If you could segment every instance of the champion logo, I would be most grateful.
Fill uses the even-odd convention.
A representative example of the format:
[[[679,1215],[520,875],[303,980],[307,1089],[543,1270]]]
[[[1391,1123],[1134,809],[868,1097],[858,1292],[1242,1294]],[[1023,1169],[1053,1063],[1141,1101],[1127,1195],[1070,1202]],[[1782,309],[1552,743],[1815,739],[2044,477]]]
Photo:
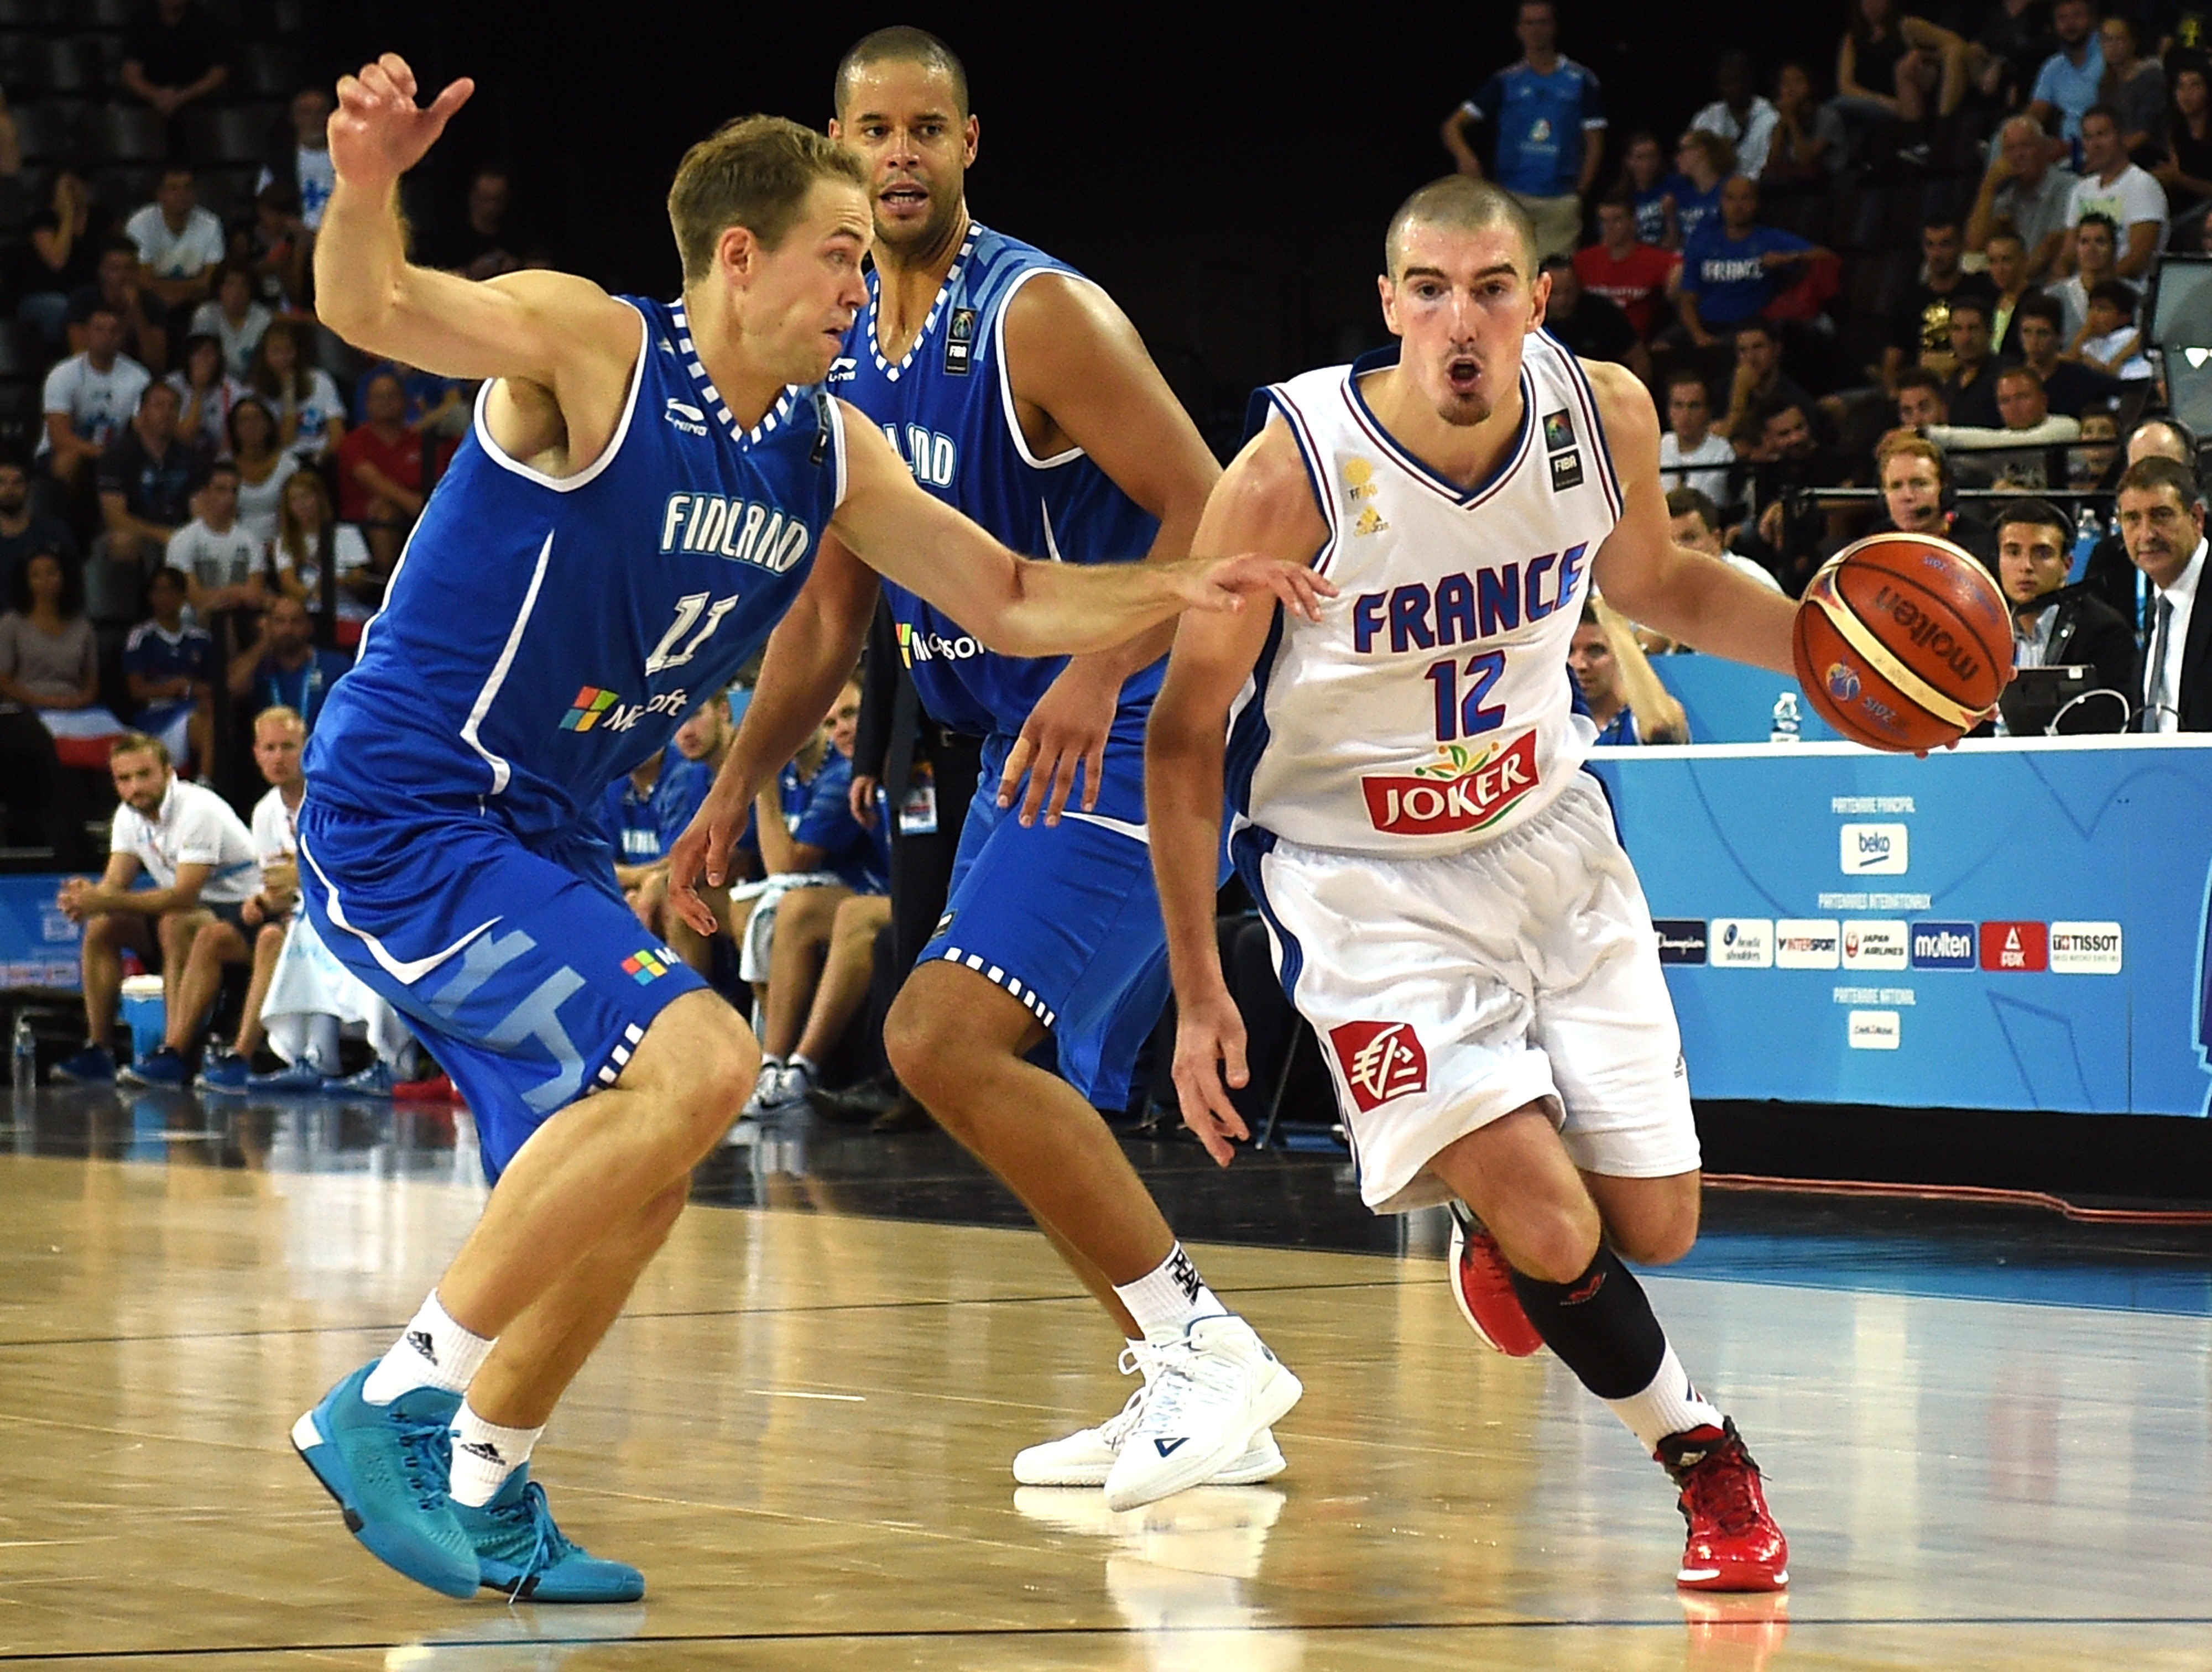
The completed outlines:
[[[507,1461],[495,1443],[485,1441],[464,1441],[456,1443],[454,1449],[459,1451],[465,1452],[496,1465],[504,1465]]]
[[[409,1330],[404,1336],[405,1342],[434,1366],[439,1364],[433,1337],[427,1330]]]
[[[1187,1437],[1178,1437],[1172,1439],[1157,1438],[1154,1443],[1159,1455],[1164,1457],[1171,1455],[1187,1443]]]

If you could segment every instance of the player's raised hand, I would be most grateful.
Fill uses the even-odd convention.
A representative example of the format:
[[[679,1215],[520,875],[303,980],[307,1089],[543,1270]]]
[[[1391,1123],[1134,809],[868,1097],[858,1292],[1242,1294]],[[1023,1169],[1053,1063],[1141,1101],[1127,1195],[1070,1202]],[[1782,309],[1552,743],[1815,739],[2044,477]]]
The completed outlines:
[[[1193,559],[1180,566],[1186,576],[1181,587],[1188,608],[1219,612],[1240,610],[1248,596],[1268,594],[1291,611],[1317,624],[1322,619],[1322,599],[1336,596],[1337,587],[1303,562],[1249,553],[1227,558]]]
[[[339,179],[358,188],[379,191],[392,185],[418,162],[474,90],[474,81],[464,76],[449,84],[428,106],[418,106],[416,76],[403,58],[386,52],[357,73],[340,79],[327,133],[333,168]]]
[[[750,806],[750,798],[738,798],[733,780],[720,775],[690,824],[670,849],[665,900],[694,930],[711,938],[720,927],[716,914],[697,894],[696,888],[702,873],[708,886],[725,886],[730,872],[732,856],[744,830]]]
[[[1217,980],[1211,994],[1190,997],[1177,994],[1176,1043],[1172,1073],[1184,1121],[1218,1164],[1226,1167],[1237,1154],[1232,1140],[1249,1138],[1249,1129],[1231,1099],[1230,1088],[1243,1088],[1250,1081],[1246,1059],[1247,1037],[1243,1021],[1230,993]]]

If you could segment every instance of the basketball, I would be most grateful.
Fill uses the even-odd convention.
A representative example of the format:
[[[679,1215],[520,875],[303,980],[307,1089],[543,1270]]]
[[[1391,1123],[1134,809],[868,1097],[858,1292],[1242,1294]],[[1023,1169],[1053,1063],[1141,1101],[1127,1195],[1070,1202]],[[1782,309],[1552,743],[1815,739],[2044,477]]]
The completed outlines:
[[[1819,715],[1847,739],[1881,751],[1922,751],[1949,745],[1992,714],[2010,666],[2012,638],[2005,600],[1988,572],[1966,550],[1941,538],[1896,532],[1869,536],[1843,550],[1814,576],[1797,610],[1793,637],[1796,675]]]

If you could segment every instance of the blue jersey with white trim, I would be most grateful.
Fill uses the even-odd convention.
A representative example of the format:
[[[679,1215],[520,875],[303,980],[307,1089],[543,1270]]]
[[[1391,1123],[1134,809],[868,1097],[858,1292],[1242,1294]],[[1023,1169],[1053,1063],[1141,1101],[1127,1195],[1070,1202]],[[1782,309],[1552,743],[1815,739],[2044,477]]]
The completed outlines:
[[[878,275],[869,275],[870,305],[848,335],[845,356],[830,375],[836,391],[880,427],[926,490],[954,507],[1018,553],[1071,562],[1094,563],[1141,560],[1152,547],[1158,524],[1077,447],[1042,460],[1032,454],[1021,431],[1005,362],[1004,311],[1022,284],[1044,271],[1082,277],[1074,270],[1023,242],[974,225],[912,347],[896,364],[886,360],[876,346]],[[1066,659],[1021,659],[986,651],[964,628],[902,587],[884,582],[902,654],[927,711],[945,724],[975,735],[1018,732]],[[1126,680],[1120,696],[1123,711],[1147,709],[1163,676],[1165,659]]]
[[[597,824],[605,789],[666,744],[690,704],[724,688],[779,621],[809,574],[822,535],[842,496],[846,464],[837,404],[819,387],[789,389],[757,427],[743,433],[699,362],[682,306],[623,297],[639,313],[643,344],[619,425],[602,457],[573,477],[550,478],[505,455],[486,430],[482,391],[475,422],[410,538],[380,611],[364,630],[357,665],[332,690],[307,749],[313,792],[373,815],[411,801],[466,805],[499,817],[524,836]]]

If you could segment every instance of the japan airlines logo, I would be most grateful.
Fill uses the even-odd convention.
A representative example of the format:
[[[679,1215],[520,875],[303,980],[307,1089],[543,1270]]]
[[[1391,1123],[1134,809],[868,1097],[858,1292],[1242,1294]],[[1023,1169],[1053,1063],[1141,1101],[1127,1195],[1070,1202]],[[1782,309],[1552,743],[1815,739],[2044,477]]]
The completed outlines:
[[[1330,1031],[1329,1038],[1357,1107],[1363,1113],[1387,1102],[1426,1090],[1428,1065],[1425,1053],[1410,1024],[1363,1021],[1346,1024]]]
[[[667,423],[682,431],[701,436],[709,434],[703,410],[673,398],[668,398],[663,416]]]

